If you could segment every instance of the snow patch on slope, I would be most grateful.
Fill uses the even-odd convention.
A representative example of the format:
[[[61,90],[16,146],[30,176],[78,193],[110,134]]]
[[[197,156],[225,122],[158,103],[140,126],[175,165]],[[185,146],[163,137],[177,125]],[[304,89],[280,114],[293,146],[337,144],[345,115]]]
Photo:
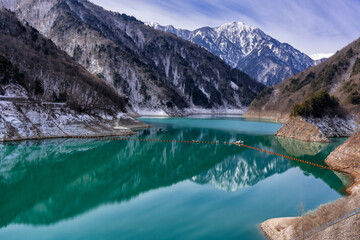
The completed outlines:
[[[333,55],[335,54],[333,53],[320,53],[316,54],[312,54],[308,56],[314,60],[320,60],[324,58],[328,58],[332,56]]]
[[[230,84],[231,88],[235,89],[233,90],[238,90],[239,89],[238,85],[237,85],[233,82],[231,80]]]

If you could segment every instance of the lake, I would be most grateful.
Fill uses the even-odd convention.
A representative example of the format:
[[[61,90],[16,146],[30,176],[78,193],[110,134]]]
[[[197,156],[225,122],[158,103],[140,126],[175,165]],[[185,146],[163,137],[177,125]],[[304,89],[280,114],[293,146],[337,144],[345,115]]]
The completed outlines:
[[[258,227],[260,223],[270,218],[300,215],[298,208],[302,203],[309,210],[342,197],[348,180],[334,172],[243,147],[220,144],[209,144],[69,139],[52,139],[37,141],[25,141],[0,144],[0,239],[81,239],[85,240],[98,239],[223,239],[261,240],[265,239]],[[282,126],[278,123],[249,121],[238,117],[199,117],[188,118],[140,118],[154,127],[137,132],[137,139],[189,140],[229,142],[241,139],[247,145],[325,165],[324,158],[346,139],[335,139],[331,144],[308,143],[272,136]]]

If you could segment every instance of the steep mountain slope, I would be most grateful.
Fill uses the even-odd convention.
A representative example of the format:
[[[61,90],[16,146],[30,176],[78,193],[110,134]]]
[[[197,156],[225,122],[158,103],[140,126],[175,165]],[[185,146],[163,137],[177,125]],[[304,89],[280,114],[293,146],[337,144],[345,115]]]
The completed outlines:
[[[212,53],[218,56],[231,66],[242,70],[260,82],[267,85],[274,85],[295,74],[315,64],[314,60],[294,48],[288,44],[280,42],[266,34],[259,29],[248,26],[240,22],[228,23],[216,28],[205,27],[192,31],[174,28],[173,26],[164,26],[154,23],[149,23],[149,25],[156,29],[174,34],[182,38],[193,42],[203,47]]]
[[[275,86],[264,89],[256,99],[252,103],[245,116],[252,117],[273,118],[271,119],[285,120],[289,118],[293,105],[302,103],[308,94],[316,91],[323,90],[339,99],[340,106],[348,112],[355,114],[359,112],[360,96],[360,39],[357,40],[339,51],[333,56],[317,66],[310,68],[294,76]]]
[[[13,140],[65,136],[52,122],[47,113],[59,121],[63,128],[73,134],[105,135],[121,133],[113,129],[115,123],[121,116],[125,117],[121,110],[125,109],[126,100],[115,91],[113,87],[107,85],[104,80],[94,77],[65,53],[59,49],[49,40],[43,37],[38,31],[31,27],[22,25],[13,13],[4,9],[0,9],[0,130],[0,140]],[[128,117],[129,121],[136,122]]]
[[[196,45],[167,33],[163,33],[155,30],[132,17],[107,11],[85,0],[55,0],[51,1],[31,0],[16,0],[8,1],[1,0],[0,4],[15,11],[19,18],[23,19],[36,28],[92,73],[104,79],[115,87],[119,93],[128,96],[130,107],[138,113],[157,114],[180,114],[197,111],[218,112],[231,111],[241,113],[263,87],[241,71],[232,69],[224,62]]]

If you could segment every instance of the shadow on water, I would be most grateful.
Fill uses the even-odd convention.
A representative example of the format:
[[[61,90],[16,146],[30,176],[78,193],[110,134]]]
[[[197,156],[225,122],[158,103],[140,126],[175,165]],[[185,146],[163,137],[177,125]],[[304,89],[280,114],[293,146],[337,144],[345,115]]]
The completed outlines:
[[[13,223],[22,223],[35,225],[46,225],[55,223],[64,219],[72,218],[103,204],[126,201],[131,199],[144,192],[173,184],[188,179],[200,184],[211,184],[226,191],[234,191],[240,188],[254,185],[260,181],[276,173],[284,172],[293,166],[298,166],[307,174],[311,174],[324,180],[329,186],[338,191],[343,188],[343,184],[336,175],[329,171],[325,172],[314,167],[294,162],[290,162],[286,159],[236,146],[196,144],[163,143],[128,141],[111,141],[68,139],[31,141],[17,143],[0,144],[1,159],[0,164],[0,227]],[[165,126],[160,124],[151,129],[139,132],[137,138],[184,140],[229,141],[239,139],[244,139],[246,144],[264,149],[281,153],[286,153],[286,144],[269,135],[258,136],[226,131],[219,131],[208,129]],[[303,156],[305,160],[314,160],[314,156]],[[324,159],[320,152],[315,154],[315,158]]]

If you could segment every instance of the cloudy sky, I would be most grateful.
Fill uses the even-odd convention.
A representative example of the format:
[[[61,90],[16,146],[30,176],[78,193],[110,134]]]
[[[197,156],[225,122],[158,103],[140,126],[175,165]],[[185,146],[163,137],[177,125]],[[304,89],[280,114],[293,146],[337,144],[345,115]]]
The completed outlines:
[[[207,26],[215,27],[227,22],[240,21],[248,25],[260,28],[266,33],[282,42],[286,42],[298,49],[308,54],[335,52],[351,42],[360,36],[360,0],[90,0],[106,9],[134,16],[140,20],[146,22],[156,22],[162,25],[173,25],[178,28],[182,28],[193,30],[200,27]]]

